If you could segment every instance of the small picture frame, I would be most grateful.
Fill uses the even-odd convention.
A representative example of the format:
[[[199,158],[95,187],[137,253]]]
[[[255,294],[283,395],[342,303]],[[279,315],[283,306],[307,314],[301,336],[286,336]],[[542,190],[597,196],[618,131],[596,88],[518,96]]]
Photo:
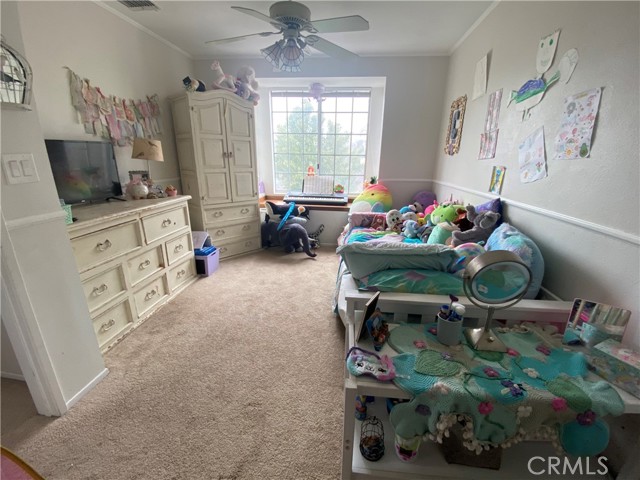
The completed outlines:
[[[134,181],[138,180],[143,182],[147,182],[149,179],[149,173],[148,171],[140,170],[136,170],[134,171],[130,171],[128,172],[130,180],[130,181]]]
[[[504,177],[506,170],[506,166],[494,166],[493,169],[489,188],[489,192],[499,195],[501,194],[501,191]]]
[[[445,141],[445,146],[444,150],[446,154],[451,155],[457,154],[459,150],[463,124],[467,98],[467,96],[465,95],[456,99],[451,105],[449,124]]]
[[[360,340],[367,329],[366,324],[367,320],[375,313],[377,306],[377,302],[381,292],[378,291],[368,300],[366,304],[364,313],[362,317],[361,323],[355,325],[356,341]]]

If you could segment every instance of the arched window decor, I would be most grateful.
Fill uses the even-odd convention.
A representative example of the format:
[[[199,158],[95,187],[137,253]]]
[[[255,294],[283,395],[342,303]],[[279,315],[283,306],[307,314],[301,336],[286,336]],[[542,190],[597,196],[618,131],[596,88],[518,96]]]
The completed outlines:
[[[1,69],[0,74],[0,100],[3,106],[18,106],[23,108],[30,109],[32,78],[32,71],[30,66],[26,59],[15,50],[8,45],[2,36],[0,43],[0,65]]]

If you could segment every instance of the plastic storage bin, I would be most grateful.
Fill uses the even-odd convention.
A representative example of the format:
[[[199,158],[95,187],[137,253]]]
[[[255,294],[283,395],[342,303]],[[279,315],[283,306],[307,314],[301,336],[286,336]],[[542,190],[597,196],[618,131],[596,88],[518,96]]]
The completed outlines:
[[[217,270],[219,263],[219,253],[215,246],[211,245],[211,239],[207,232],[196,231],[192,232],[196,270],[197,273],[204,276],[208,276]]]

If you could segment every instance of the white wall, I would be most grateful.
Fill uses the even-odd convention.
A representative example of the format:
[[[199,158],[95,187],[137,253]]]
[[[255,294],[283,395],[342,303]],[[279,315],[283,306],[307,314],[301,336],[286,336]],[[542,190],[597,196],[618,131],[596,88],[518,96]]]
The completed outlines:
[[[222,69],[233,76],[242,65],[250,65],[255,69],[258,82],[261,76],[266,78],[317,77],[354,77],[361,76],[386,77],[386,87],[379,177],[389,188],[394,196],[394,203],[403,206],[420,187],[412,190],[397,179],[408,179],[424,183],[432,176],[436,149],[439,144],[440,119],[442,108],[442,94],[444,90],[449,57],[362,57],[353,62],[342,62],[327,58],[305,58],[302,72],[294,73],[273,72],[271,65],[261,58],[250,59],[219,59]],[[193,76],[203,81],[209,88],[214,78],[210,68],[212,60],[196,61]],[[265,106],[257,105],[258,109]]]
[[[441,199],[451,194],[471,203],[493,195],[486,194],[493,164],[508,166],[501,195],[507,202],[507,219],[535,239],[542,249],[546,263],[544,285],[566,300],[580,297],[613,304],[633,310],[631,324],[624,341],[640,349],[640,254],[639,139],[640,91],[639,80],[640,10],[638,2],[501,2],[452,55],[440,126],[440,133],[434,187]],[[535,74],[535,58],[539,39],[561,28],[555,62],[546,76],[553,74],[563,53],[572,48],[578,49],[580,60],[568,84],[553,84],[527,121],[521,121],[513,106],[506,106],[511,89],[516,90]],[[564,97],[596,87],[603,87],[590,158],[576,160],[553,160],[552,155],[555,135],[561,119]],[[549,177],[534,183],[524,184],[519,181],[517,150],[518,142],[540,126],[544,126]],[[496,160],[477,160],[489,93],[501,88],[503,92]],[[449,107],[454,99],[466,93],[468,97],[459,155],[447,156],[443,152]],[[475,64],[490,51],[487,95],[471,102]]]
[[[98,137],[85,133],[72,107],[66,66],[101,89],[104,94],[130,99],[143,99],[146,95],[158,94],[161,101],[163,135],[157,137],[162,143],[165,162],[148,162],[153,180],[161,184],[173,183],[179,185],[179,175],[170,108],[167,97],[182,92],[183,73],[190,71],[192,63],[190,58],[130,24],[93,2],[47,2],[19,2],[19,8],[25,47],[34,72],[34,92],[39,104],[39,116],[45,138],[84,140],[102,140]],[[131,160],[131,147],[115,147],[122,184],[128,182],[128,170],[147,170],[147,161]]]

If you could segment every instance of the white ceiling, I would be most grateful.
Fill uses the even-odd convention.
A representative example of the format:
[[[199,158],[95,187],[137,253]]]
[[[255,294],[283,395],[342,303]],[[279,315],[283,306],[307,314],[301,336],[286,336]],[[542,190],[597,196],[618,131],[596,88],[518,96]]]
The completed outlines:
[[[491,1],[306,1],[302,1],[311,11],[311,21],[315,20],[352,15],[359,15],[368,20],[370,27],[369,31],[320,34],[323,38],[361,56],[411,56],[448,55],[473,26],[498,2]],[[196,59],[240,57],[261,57],[260,49],[272,44],[281,37],[254,37],[223,45],[205,45],[205,41],[269,31],[277,31],[266,22],[230,8],[234,5],[256,10],[268,16],[272,1],[171,1],[155,0],[160,10],[134,11],[115,1],[98,2],[113,12],[141,26]]]

